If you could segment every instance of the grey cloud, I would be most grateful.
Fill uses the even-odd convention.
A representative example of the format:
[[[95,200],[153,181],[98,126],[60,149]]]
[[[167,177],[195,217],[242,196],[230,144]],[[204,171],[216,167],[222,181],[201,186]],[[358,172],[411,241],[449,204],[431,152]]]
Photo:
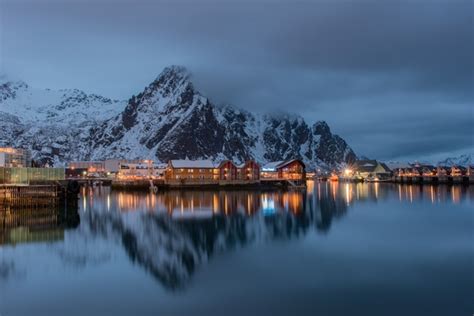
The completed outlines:
[[[33,85],[54,88],[75,87],[116,98],[126,98],[139,91],[159,74],[162,68],[170,64],[183,64],[191,70],[197,87],[218,103],[230,103],[255,111],[294,110],[312,121],[323,119],[329,122],[333,130],[349,141],[358,153],[385,158],[430,154],[473,148],[473,124],[474,48],[473,5],[472,1],[231,1],[32,1],[23,0],[1,2],[0,70],[17,74]]]

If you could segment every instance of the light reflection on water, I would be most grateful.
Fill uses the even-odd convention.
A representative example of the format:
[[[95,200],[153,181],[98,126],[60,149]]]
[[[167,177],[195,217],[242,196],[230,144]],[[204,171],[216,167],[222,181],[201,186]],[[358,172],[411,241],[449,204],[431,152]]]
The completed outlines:
[[[401,202],[418,203],[428,201],[432,204],[439,203],[450,203],[457,204],[474,200],[473,188],[468,186],[403,185],[383,183],[374,183],[370,184],[356,183],[321,182],[308,181],[307,190],[303,191],[299,190],[265,192],[240,190],[236,191],[162,191],[157,194],[138,192],[111,192],[109,188],[83,188],[81,192],[82,203],[80,211],[85,213],[88,209],[103,208],[117,210],[121,212],[142,211],[172,214],[177,211],[184,212],[205,211],[209,210],[216,214],[221,213],[226,214],[243,211],[248,214],[253,214],[260,211],[267,213],[274,213],[279,210],[289,211],[296,214],[307,207],[303,204],[306,197],[313,200],[320,201],[321,199],[344,200],[347,206],[359,201],[373,201],[397,198]],[[101,196],[97,200],[95,196]]]
[[[286,314],[290,311],[313,315],[320,311],[324,314],[344,315],[347,311],[333,298],[344,293],[353,293],[344,303],[363,314],[401,314],[409,306],[419,315],[430,310],[430,315],[443,314],[447,311],[469,311],[472,305],[469,299],[474,292],[473,277],[473,187],[459,186],[400,185],[384,183],[362,184],[308,181],[305,191],[213,191],[209,190],[165,191],[157,193],[112,191],[108,188],[82,188],[77,208],[34,211],[0,211],[2,226],[0,233],[0,292],[0,312],[6,315],[27,314],[55,305],[58,311],[48,314],[101,314],[97,297],[84,293],[85,288],[94,287],[106,293],[116,291],[118,287],[127,294],[127,305],[123,306],[114,295],[101,294],[108,314],[153,314],[156,310],[168,314],[189,314],[197,305],[209,314],[235,314],[253,311],[268,311],[260,314]],[[58,304],[57,296],[71,298],[80,293],[85,305],[72,313],[66,304]],[[224,294],[235,295],[251,303],[247,309]],[[42,298],[21,303],[19,298],[28,294]],[[368,297],[387,302],[386,307],[370,304]],[[276,302],[272,297],[285,294],[288,301]],[[212,293],[223,300],[217,301],[210,295],[202,298],[200,293]],[[46,281],[52,289],[47,292],[39,292]],[[132,289],[140,284],[148,290],[138,293]],[[254,301],[254,289],[258,291],[261,301]],[[419,305],[412,306],[411,298]],[[385,273],[392,270],[393,276]]]

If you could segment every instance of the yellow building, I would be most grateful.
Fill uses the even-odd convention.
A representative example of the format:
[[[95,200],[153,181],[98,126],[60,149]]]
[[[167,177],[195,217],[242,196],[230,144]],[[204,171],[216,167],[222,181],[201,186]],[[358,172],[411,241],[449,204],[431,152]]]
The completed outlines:
[[[165,174],[165,180],[169,182],[179,182],[184,183],[189,182],[193,183],[208,182],[214,182],[218,183],[219,177],[219,168],[210,160],[196,160],[194,161],[185,159],[187,160],[170,160],[166,169]]]

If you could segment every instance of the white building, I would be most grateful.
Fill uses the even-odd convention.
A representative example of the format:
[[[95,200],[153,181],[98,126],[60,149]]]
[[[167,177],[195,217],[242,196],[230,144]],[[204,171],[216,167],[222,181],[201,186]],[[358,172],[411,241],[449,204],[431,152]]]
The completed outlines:
[[[120,163],[119,168],[117,175],[118,179],[126,180],[145,179],[154,179],[163,178],[167,164],[155,164],[150,160],[145,160],[137,163],[135,162],[132,163],[128,162]]]

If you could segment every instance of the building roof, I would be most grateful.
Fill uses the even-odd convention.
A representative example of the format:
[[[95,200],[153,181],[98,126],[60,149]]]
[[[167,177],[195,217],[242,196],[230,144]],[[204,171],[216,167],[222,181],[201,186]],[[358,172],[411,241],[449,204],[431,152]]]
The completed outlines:
[[[296,161],[300,162],[304,167],[304,163],[299,159],[292,159],[290,160],[282,161],[278,161],[270,162],[262,166],[262,171],[276,171],[276,170]]]
[[[388,165],[382,162],[380,164],[382,167],[386,172],[390,172],[392,171],[390,167],[388,167]]]
[[[355,162],[354,166],[355,170],[356,170],[360,172],[373,172],[377,166],[378,164],[376,160],[359,160]]]
[[[234,167],[237,167],[233,161],[229,160],[225,160],[221,161],[219,164],[215,165],[218,166],[220,169],[223,165],[223,164],[227,163],[231,163]]]
[[[252,163],[256,163],[256,161],[251,159],[250,160],[246,160],[246,161],[240,164],[236,165],[238,169],[239,168],[244,168],[247,164]]]
[[[210,160],[190,160],[187,159],[183,160],[170,160],[170,164],[175,168],[203,168],[201,169],[210,168],[214,168],[216,167],[214,163]]]
[[[280,165],[285,162],[283,161],[273,161],[275,162],[270,162],[262,166],[262,171],[276,171],[279,165]]]
[[[391,169],[385,163],[381,163],[376,160],[359,160],[355,162],[354,166],[355,170],[356,170],[360,172],[374,172],[376,168],[380,165],[384,170],[386,172],[391,172]]]
[[[305,166],[302,160],[298,159],[293,159],[285,161],[279,165],[278,164],[278,168],[281,168],[294,162],[298,162],[304,166],[305,168]]]

